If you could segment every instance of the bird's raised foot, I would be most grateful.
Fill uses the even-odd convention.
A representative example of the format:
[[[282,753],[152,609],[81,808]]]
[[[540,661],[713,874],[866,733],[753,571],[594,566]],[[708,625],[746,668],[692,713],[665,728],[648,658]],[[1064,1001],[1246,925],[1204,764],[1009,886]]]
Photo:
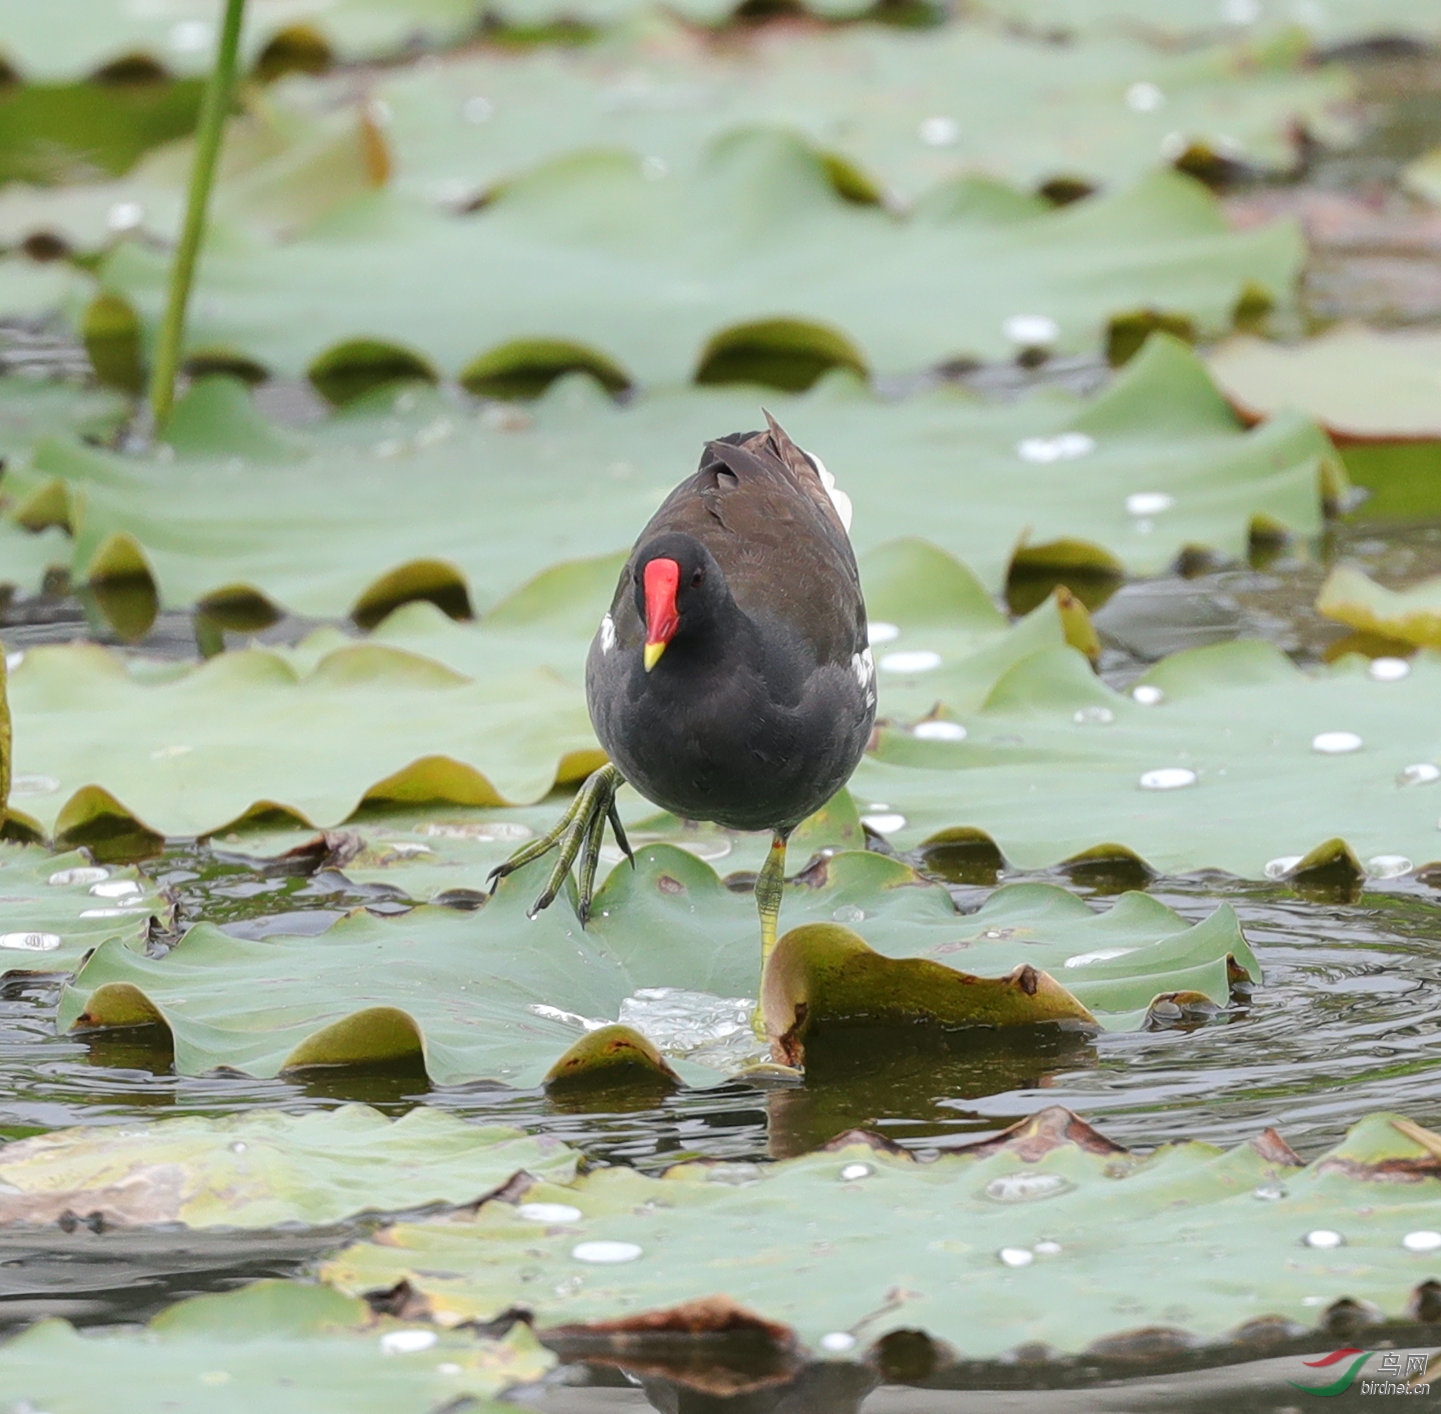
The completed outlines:
[[[634,858],[615,805],[615,794],[625,781],[614,764],[607,764],[589,775],[568,810],[547,834],[522,846],[509,859],[492,870],[487,880],[492,892],[501,879],[558,848],[558,856],[541,893],[527,913],[533,918],[554,900],[579,858],[577,885],[577,913],[583,927],[588,920],[605,824],[609,821],[619,847],[634,867]]]

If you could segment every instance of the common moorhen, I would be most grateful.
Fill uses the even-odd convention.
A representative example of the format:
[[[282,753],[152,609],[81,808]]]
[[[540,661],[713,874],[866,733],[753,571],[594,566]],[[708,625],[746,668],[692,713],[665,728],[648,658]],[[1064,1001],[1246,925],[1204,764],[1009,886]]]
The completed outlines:
[[[799,448],[767,412],[768,431],[730,435],[707,444],[698,471],[670,494],[641,533],[589,650],[585,684],[592,723],[612,762],[590,775],[558,827],[520,850],[491,875],[496,880],[559,846],[561,852],[531,915],[550,904],[579,854],[578,907],[584,925],[607,817],[625,854],[631,855],[614,806],[615,791],[626,781],[668,812],[744,830],[771,829],[773,843],[756,883],[764,962],[776,941],[787,837],[846,783],[868,742],[875,714],[875,676],[859,575],[847,532],[850,505],[819,461]]]

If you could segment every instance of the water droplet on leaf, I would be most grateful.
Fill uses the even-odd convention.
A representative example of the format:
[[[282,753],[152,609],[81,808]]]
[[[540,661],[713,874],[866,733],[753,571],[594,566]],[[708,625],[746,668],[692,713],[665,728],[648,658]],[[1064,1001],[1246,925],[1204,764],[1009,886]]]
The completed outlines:
[[[61,941],[60,936],[51,933],[22,931],[0,934],[0,949],[39,952],[51,951],[59,948]]]
[[[820,1348],[831,1353],[839,1353],[848,1351],[854,1348],[857,1343],[856,1338],[848,1332],[837,1331],[824,1334],[819,1339]]]
[[[1018,1268],[1030,1265],[1034,1260],[1034,1253],[1028,1249],[1007,1247],[999,1250],[997,1254],[998,1259],[1005,1265],[1012,1268]]]
[[[903,650],[884,654],[878,663],[883,671],[902,674],[925,672],[939,667],[942,661],[940,654],[930,650]]]
[[[379,1343],[382,1354],[393,1355],[415,1353],[429,1349],[438,1342],[438,1333],[432,1330],[410,1329],[389,1332],[382,1336]]]
[[[1397,657],[1379,657],[1372,660],[1368,668],[1368,676],[1377,681],[1386,682],[1398,681],[1408,676],[1410,672],[1410,664],[1406,659]]]
[[[1125,507],[1128,514],[1139,517],[1156,515],[1172,508],[1175,502],[1173,497],[1163,492],[1139,492],[1126,496]]]
[[[1151,770],[1142,774],[1138,782],[1142,788],[1152,790],[1169,790],[1187,787],[1195,784],[1198,779],[1197,773],[1189,768],[1179,767],[1165,767]]]
[[[1397,774],[1396,783],[1400,787],[1430,784],[1441,778],[1441,768],[1432,763],[1427,762],[1407,765]]]
[[[88,891],[94,896],[117,899],[140,895],[142,891],[139,883],[126,879],[106,880],[92,885]]]
[[[1023,1171],[998,1177],[990,1181],[985,1188],[985,1195],[994,1201],[1006,1203],[1028,1202],[1053,1196],[1069,1189],[1073,1186],[1063,1175],[1042,1171]]]
[[[549,1224],[570,1223],[581,1219],[583,1215],[581,1210],[571,1205],[552,1202],[532,1202],[519,1204],[516,1209],[517,1216],[527,1221]]]
[[[599,1240],[579,1243],[571,1251],[572,1259],[593,1264],[622,1264],[638,1259],[644,1252],[639,1245],[630,1242]]]
[[[1092,705],[1075,710],[1072,716],[1072,721],[1077,724],[1108,724],[1114,722],[1115,718],[1114,712],[1108,707],[1101,705]]]
[[[1321,754],[1346,754],[1359,750],[1363,745],[1363,739],[1355,733],[1347,731],[1330,731],[1320,733],[1313,737],[1311,744],[1312,750]]]
[[[885,813],[883,814],[869,814],[861,816],[861,823],[875,832],[882,835],[892,833],[903,828],[907,822],[905,817],[897,813]]]
[[[840,1177],[843,1181],[850,1182],[862,1180],[872,1175],[875,1171],[871,1164],[860,1162],[846,1164],[840,1171]]]
[[[1266,863],[1263,871],[1266,878],[1276,880],[1283,878],[1291,872],[1301,861],[1302,855],[1289,855],[1275,858]]]
[[[1134,701],[1143,706],[1153,706],[1161,704],[1165,698],[1163,690],[1156,686],[1149,684],[1139,684],[1131,689],[1131,695]]]
[[[1402,1245],[1407,1251],[1422,1253],[1429,1253],[1441,1250],[1441,1232],[1433,1230],[1418,1230],[1406,1234],[1402,1240]]]
[[[918,135],[923,144],[934,147],[942,147],[954,145],[958,141],[960,134],[960,127],[956,120],[948,116],[939,115],[926,118],[919,124]]]
[[[1164,105],[1165,97],[1163,92],[1156,84],[1146,81],[1138,81],[1128,87],[1125,94],[1125,105],[1134,112],[1143,113],[1154,112]]]
[[[961,724],[947,719],[930,719],[916,723],[912,730],[913,737],[924,740],[955,742],[965,740],[968,734],[966,728]]]
[[[88,885],[105,880],[110,876],[106,868],[98,866],[79,866],[57,871],[49,876],[49,884],[57,886]]]
[[[1315,1229],[1306,1234],[1304,1240],[1305,1245],[1316,1249],[1327,1250],[1338,1248],[1344,1244],[1344,1239],[1340,1233],[1329,1229]]]
[[[899,636],[900,630],[898,626],[893,623],[882,621],[871,621],[868,626],[868,643],[874,645],[894,640]]]
[[[1284,1199],[1287,1195],[1288,1191],[1284,1185],[1277,1183],[1259,1185],[1252,1192],[1252,1196],[1258,1200],[1268,1202]]]
[[[1003,331],[1007,339],[1023,348],[1048,347],[1058,339],[1060,332],[1057,322],[1048,316],[1032,314],[1020,314],[1008,317],[1003,324]]]

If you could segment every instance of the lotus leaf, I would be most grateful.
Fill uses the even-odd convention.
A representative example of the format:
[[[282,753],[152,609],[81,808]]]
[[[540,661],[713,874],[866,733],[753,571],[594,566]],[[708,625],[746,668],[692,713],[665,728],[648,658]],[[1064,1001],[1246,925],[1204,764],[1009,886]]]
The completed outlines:
[[[68,268],[55,262],[39,262],[20,255],[0,257],[0,309],[8,319],[40,317],[59,308],[76,287],[76,278]]]
[[[526,1088],[565,1072],[564,1059],[589,1023],[645,1071],[713,1085],[726,1073],[685,1058],[699,1044],[677,1044],[666,1061],[633,1030],[613,1024],[627,999],[659,986],[727,999],[756,995],[755,911],[749,898],[726,889],[708,864],[664,843],[638,850],[638,867],[617,866],[597,894],[590,924],[583,932],[563,900],[531,921],[526,913],[544,869],[534,865],[507,880],[480,913],[425,907],[398,918],[351,915],[318,937],[251,943],[199,924],[163,959],[147,959],[110,944],[96,953],[61,999],[61,1028],[163,1023],[172,1033],[177,1071],[193,1075],[222,1065],[264,1078],[301,1066],[422,1059],[430,1079],[442,1085],[490,1078]],[[1102,916],[1054,886],[1019,885],[1001,890],[975,915],[960,917],[945,890],[884,855],[852,852],[833,856],[806,873],[784,903],[785,950],[798,924],[863,920],[865,936],[885,957],[964,965],[966,974],[997,978],[1027,966],[1065,979],[1072,1019],[1134,1029],[1155,996],[1180,990],[1205,992],[1216,1005],[1228,1000],[1230,966],[1258,979],[1258,970],[1228,907],[1195,927],[1145,895],[1129,895]],[[932,1013],[899,962],[888,971],[889,1023],[907,1026]],[[1006,1020],[1055,1020],[1054,991],[1042,989],[1030,1011]],[[848,930],[832,928],[814,958],[855,951]],[[819,985],[813,989],[812,1028],[840,1021]],[[940,1018],[950,1025],[997,1019],[977,1006],[968,1017],[953,1009]],[[802,966],[787,985],[787,1005],[810,984]],[[792,1028],[790,1011],[776,1019],[776,1034]]]
[[[654,181],[632,154],[572,155],[509,183],[480,213],[458,218],[383,191],[354,198],[281,248],[240,231],[219,232],[201,265],[188,351],[256,364],[282,376],[312,371],[333,380],[381,363],[428,366],[475,381],[534,372],[539,344],[553,366],[557,347],[622,382],[672,383],[695,374],[712,354],[748,344],[796,349],[811,360],[903,375],[964,356],[996,359],[1017,351],[1006,321],[1033,313],[1050,322],[1040,340],[1066,352],[1096,348],[1112,316],[1151,306],[1182,317],[1203,332],[1225,331],[1242,296],[1287,301],[1303,255],[1300,235],[1289,223],[1232,233],[1209,192],[1186,176],[1160,171],[1123,190],[1054,210],[975,179],[941,187],[907,220],[848,201],[834,190],[825,161],[790,134],[757,129],[714,143],[694,170]],[[133,303],[153,329],[168,269],[164,255],[130,242],[111,252],[101,268],[102,288]]]
[[[0,450],[7,458],[26,452],[38,438],[70,431],[88,438],[104,438],[116,432],[130,414],[126,400],[113,392],[60,381],[46,381],[24,376],[0,377]],[[7,306],[5,314],[14,313]]]
[[[1424,647],[1441,648],[1441,578],[1431,578],[1399,591],[1379,585],[1356,567],[1342,564],[1334,569],[1323,584],[1317,600],[1317,609],[1322,614],[1359,630]]]
[[[1161,44],[1220,32],[1234,36],[1299,30],[1318,46],[1336,46],[1378,38],[1412,39],[1422,44],[1434,43],[1441,32],[1441,22],[1434,13],[1407,0],[1328,0],[1314,5],[1303,0],[1171,0],[1160,10],[1148,0],[987,0],[986,10],[1005,19],[1052,34],[1067,32],[1088,37],[1119,32],[1148,34]]]
[[[480,905],[487,893],[482,883],[492,869],[506,860],[523,841],[550,829],[563,807],[551,798],[536,806],[492,810],[431,807],[415,811],[388,810],[372,818],[364,811],[361,818],[317,837],[313,831],[259,827],[227,835],[223,846],[226,852],[268,861],[284,854],[309,856],[320,867],[336,869],[357,884],[382,886],[414,902],[443,902],[453,906]],[[616,802],[630,841],[636,847],[665,841],[728,872],[758,872],[770,847],[770,834],[731,831],[710,823],[683,821],[656,809],[633,791],[623,791]],[[823,852],[864,847],[864,831],[853,800],[843,790],[791,835],[789,858],[797,864]],[[601,862],[615,865],[622,857],[618,848],[608,844],[601,850]]]
[[[112,0],[69,0],[64,24],[56,24],[54,13],[27,0],[0,0],[0,56],[29,81],[76,79],[138,56],[173,74],[203,74],[210,68],[218,34],[218,13],[211,0],[165,0],[158,4],[117,4]],[[248,7],[241,51],[251,62],[279,36],[322,47],[335,57],[352,62],[388,58],[413,47],[450,44],[471,34],[478,25],[472,0],[266,0]]]
[[[92,949],[106,939],[117,939],[117,945],[140,948],[147,938],[152,916],[168,921],[173,907],[150,880],[131,867],[95,865],[85,853],[77,851],[58,856],[33,846],[2,843],[0,851],[0,975],[21,971],[56,972],[72,969]],[[27,791],[48,783],[23,775],[16,777],[12,793],[23,809]]]
[[[51,527],[39,532],[28,532],[8,521],[0,519],[0,588],[7,587],[30,593],[38,592],[49,572],[68,568],[73,556],[73,545],[67,535],[58,528]]]
[[[1211,372],[1228,398],[1250,418],[1270,417],[1282,410],[1306,413],[1346,442],[1441,440],[1441,412],[1438,408],[1436,370],[1441,357],[1441,335],[1406,330],[1381,333],[1352,325],[1341,325],[1296,347],[1283,347],[1248,336],[1229,340],[1208,360]]]
[[[1441,741],[1432,707],[1441,684],[1441,659],[1423,653],[1400,680],[1367,672],[1367,660],[1350,656],[1329,671],[1309,676],[1266,643],[1241,642],[1178,652],[1143,677],[1141,697],[1161,695],[1150,705],[1098,681],[1083,658],[1069,649],[1043,649],[999,679],[982,708],[961,718],[969,734],[963,741],[923,740],[904,730],[883,730],[875,755],[864,759],[850,787],[860,801],[886,800],[907,822],[887,834],[903,848],[955,826],[985,832],[1016,867],[1034,870],[1083,853],[1112,852],[1140,857],[1162,873],[1215,868],[1248,878],[1281,877],[1319,847],[1344,839],[1352,867],[1387,878],[1441,857],[1430,781],[1440,779]],[[936,694],[945,701],[943,674],[937,673]]]
[[[573,1176],[576,1157],[553,1139],[530,1139],[517,1131],[472,1125],[424,1105],[393,1121],[364,1105],[348,1105],[340,1109],[299,1114],[257,1110],[220,1119],[185,1117],[151,1122],[139,1128],[91,1127],[55,1131],[0,1147],[0,1223],[50,1223],[67,1212],[88,1216],[99,1212],[108,1224],[182,1223],[193,1228],[218,1226],[257,1228],[299,1223],[322,1227],[365,1212],[409,1210],[435,1203],[470,1203],[504,1185],[520,1170],[561,1183]]]
[[[147,1328],[80,1333],[63,1320],[45,1320],[0,1347],[0,1402],[8,1409],[44,1409],[69,1414],[105,1409],[109,1414],[152,1414],[158,1407],[175,1414],[252,1414],[258,1407],[275,1414],[429,1414],[462,1401],[473,1414],[516,1414],[517,1407],[489,1397],[513,1385],[537,1381],[554,1362],[524,1326],[515,1328],[504,1340],[489,1340],[466,1333],[445,1333],[372,1315],[364,1301],[300,1282],[262,1281],[230,1293],[194,1297],[162,1312]]]
[[[581,778],[601,762],[579,693],[543,670],[500,666],[479,683],[424,657],[382,645],[354,643],[327,653],[312,672],[300,673],[280,653],[259,649],[229,653],[151,681],[104,648],[82,644],[32,649],[10,681],[10,700],[17,723],[17,760],[30,785],[12,798],[12,812],[48,835],[80,840],[103,822],[130,819],[156,835],[189,836],[211,833],[255,808],[281,805],[311,824],[334,824],[348,817],[364,798],[450,800],[478,805],[540,799],[555,783]]]
[[[1125,1353],[1128,1346],[1171,1353],[1228,1345],[1270,1325],[1274,1336],[1322,1338],[1317,1325],[1333,1302],[1370,1302],[1392,1321],[1415,1320],[1438,1273],[1434,1251],[1402,1243],[1407,1235],[1441,1227],[1437,1150],[1410,1137],[1418,1127],[1388,1114],[1364,1119],[1339,1146],[1305,1167],[1272,1131],[1229,1152],[1196,1142],[1168,1145],[1143,1158],[1112,1144],[1066,1111],[1053,1107],[988,1142],[924,1165],[861,1134],[848,1135],[823,1151],[765,1166],[687,1164],[654,1179],[623,1168],[604,1169],[560,1190],[537,1184],[517,1202],[560,1198],[580,1214],[542,1229],[508,1200],[493,1199],[474,1214],[393,1226],[379,1243],[358,1243],[324,1266],[324,1278],[344,1290],[373,1291],[407,1279],[441,1325],[491,1317],[521,1303],[544,1331],[616,1338],[706,1310],[796,1341],[817,1358],[857,1359],[891,1334],[923,1332],[951,1360],[998,1360],[1024,1347],[1056,1357]],[[593,1242],[634,1256],[603,1268],[586,1261]],[[1340,1234],[1339,1246],[1311,1237],[1323,1231]],[[520,1286],[516,1270],[521,1263],[536,1277]]]
[[[940,181],[980,173],[1025,186],[1065,177],[1084,182],[1133,180],[1154,168],[1168,143],[1188,142],[1270,167],[1292,165],[1294,130],[1337,141],[1349,136],[1330,108],[1347,90],[1340,70],[1300,71],[1293,53],[1240,57],[1228,47],[1170,55],[1119,36],[1073,49],[1038,44],[972,23],[917,35],[883,28],[762,32],[751,42],[720,50],[691,31],[651,24],[642,37],[621,34],[592,48],[476,53],[419,71],[399,72],[366,89],[369,106],[350,104],[354,78],[288,80],[229,131],[213,209],[228,221],[280,235],[292,234],[338,201],[376,183],[375,143],[387,144],[389,179],[400,192],[452,206],[473,201],[517,175],[576,148],[628,149],[672,171],[689,169],[709,142],[729,131],[762,123],[795,130],[854,167],[856,190],[868,184],[893,202],[909,203]],[[147,234],[172,240],[179,228],[192,142],[157,151],[120,179],[65,187],[11,188],[0,195],[0,242],[14,244],[42,231],[86,250],[114,241],[113,213],[123,208]]]
[[[333,629],[320,629],[294,649],[253,649],[224,653],[198,666],[127,661],[92,644],[40,648],[25,654],[11,688],[24,783],[13,808],[24,823],[77,844],[93,837],[101,821],[131,821],[158,836],[209,835],[253,812],[279,806],[310,825],[337,826],[365,800],[496,805],[537,802],[556,784],[577,780],[602,762],[582,701],[581,666],[596,617],[609,596],[616,564],[564,564],[535,579],[478,627],[455,624],[428,603],[406,604],[361,643]],[[875,556],[881,607],[896,611],[898,643],[918,624],[949,653],[946,678],[959,699],[980,698],[1005,669],[1039,648],[1063,644],[1079,631],[1077,613],[1053,598],[1012,629],[965,570],[929,546],[898,545]],[[895,710],[925,712],[933,702],[928,683],[913,689],[901,674],[886,690]]]
[[[750,391],[699,389],[651,394],[620,410],[586,380],[566,380],[524,413],[466,410],[428,389],[379,393],[316,427],[284,431],[259,418],[236,383],[211,378],[182,401],[171,429],[174,460],[123,455],[51,440],[6,476],[26,524],[70,526],[75,534],[74,576],[81,581],[140,571],[153,575],[162,605],[223,604],[248,597],[304,614],[368,614],[404,598],[448,593],[487,608],[560,559],[623,552],[670,486],[695,465],[705,438],[757,424],[759,398]],[[1326,440],[1311,424],[1287,415],[1244,435],[1189,349],[1158,335],[1106,391],[1087,403],[1066,395],[1037,395],[997,408],[944,388],[887,403],[840,374],[803,396],[767,395],[766,403],[801,442],[824,456],[856,505],[855,538],[861,552],[919,531],[972,566],[988,590],[999,590],[1018,551],[1029,562],[1159,572],[1190,547],[1241,556],[1254,526],[1314,535],[1323,526],[1322,499],[1345,490]],[[613,570],[598,564],[571,574],[579,635],[587,636],[614,587]],[[1158,513],[1132,514],[1137,494],[1165,507]]]

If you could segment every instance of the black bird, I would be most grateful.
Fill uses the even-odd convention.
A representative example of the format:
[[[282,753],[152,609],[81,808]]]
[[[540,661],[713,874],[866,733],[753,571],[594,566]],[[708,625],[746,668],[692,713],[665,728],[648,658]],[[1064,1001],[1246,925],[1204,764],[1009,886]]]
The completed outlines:
[[[776,940],[787,837],[846,783],[868,743],[875,715],[875,678],[859,576],[847,531],[850,506],[820,462],[796,446],[767,412],[767,431],[735,434],[707,443],[697,472],[674,489],[640,534],[588,653],[586,687],[591,720],[611,763],[590,775],[557,828],[521,849],[491,875],[495,880],[560,846],[559,858],[531,914],[549,905],[579,855],[579,912],[585,923],[606,819],[610,820],[621,848],[631,854],[614,806],[616,788],[627,781],[655,804],[683,818],[709,820],[734,829],[773,831],[773,843],[756,883],[764,965]]]

